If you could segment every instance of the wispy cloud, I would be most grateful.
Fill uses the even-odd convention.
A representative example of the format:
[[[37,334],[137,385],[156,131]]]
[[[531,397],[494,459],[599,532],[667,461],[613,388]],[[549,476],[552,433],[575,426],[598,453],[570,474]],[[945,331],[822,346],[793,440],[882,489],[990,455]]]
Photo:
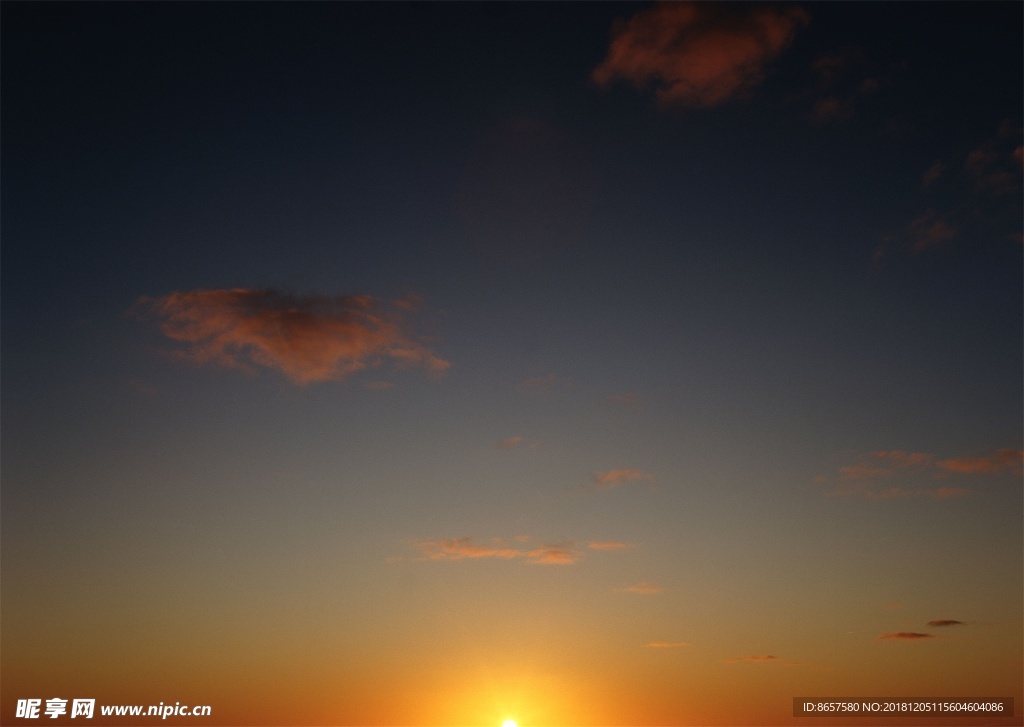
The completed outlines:
[[[855,495],[875,499],[927,498],[941,500],[963,497],[971,492],[968,487],[940,484],[942,480],[954,476],[992,476],[1008,473],[1017,475],[1021,474],[1023,453],[1017,449],[1003,449],[981,455],[941,459],[932,454],[897,450],[873,452],[862,456],[855,462],[838,467],[835,479],[820,475],[814,480],[820,484],[833,483],[832,496]],[[895,485],[888,482],[895,479],[899,480]]]
[[[296,296],[269,289],[208,289],[176,292],[156,298],[141,297],[132,309],[138,316],[156,318],[165,336],[186,346],[177,355],[192,362],[250,371],[259,368],[277,369],[297,385],[342,379],[358,371],[382,365],[386,361],[402,366],[417,365],[439,374],[451,365],[413,338],[404,319],[412,303],[407,299],[387,306],[368,296]]]
[[[571,565],[579,560],[580,554],[575,548],[575,544],[571,542],[547,544],[532,548],[513,546],[499,539],[495,539],[489,544],[482,544],[469,537],[445,538],[416,542],[415,547],[421,552],[421,559],[430,561],[491,559],[508,560],[517,560],[542,565]],[[530,538],[516,537],[518,543]]]
[[[988,455],[976,457],[967,457],[946,459],[937,462],[937,466],[948,471],[963,474],[996,474],[1004,472],[1020,472],[1024,455],[1024,451],[1013,449],[1003,449]]]
[[[946,627],[962,625],[966,625],[964,622],[953,619],[934,619],[926,623],[926,626],[933,627]]]
[[[743,662],[766,663],[780,661],[781,657],[770,655],[749,655],[745,656],[728,658],[724,660],[727,663],[739,663]]]
[[[661,587],[653,583],[647,582],[639,582],[629,586],[615,589],[617,592],[628,593],[633,593],[645,595],[651,595],[659,593],[663,590]]]
[[[657,100],[692,107],[711,107],[724,103],[762,80],[768,65],[786,49],[797,31],[809,21],[807,14],[798,7],[734,6],[685,2],[660,3],[639,12],[627,21],[616,23],[607,57],[592,73],[592,80],[603,88],[621,78],[640,90],[654,85]]]
[[[630,468],[619,468],[604,471],[594,472],[592,476],[592,482],[598,489],[605,490],[610,490],[635,481],[649,481],[654,479],[654,474]]]
[[[867,52],[858,47],[848,46],[818,57],[812,65],[816,80],[814,95],[818,97],[813,106],[811,120],[817,124],[845,121],[853,117],[858,106],[868,97],[877,93],[883,85],[877,74],[869,73],[870,60]]]
[[[894,640],[917,641],[936,637],[932,634],[915,632],[891,632],[889,633],[884,633],[877,638],[880,640]]]
[[[619,541],[592,541],[588,543],[588,548],[594,550],[610,551],[628,549],[632,547],[632,544]]]
[[[645,644],[645,648],[664,649],[670,649],[691,646],[691,644],[687,642],[676,642],[656,641]]]

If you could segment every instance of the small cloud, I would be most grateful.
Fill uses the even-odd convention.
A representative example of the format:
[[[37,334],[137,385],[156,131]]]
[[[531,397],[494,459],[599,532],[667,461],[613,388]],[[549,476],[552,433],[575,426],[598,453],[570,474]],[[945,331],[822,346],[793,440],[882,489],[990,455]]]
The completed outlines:
[[[421,560],[439,561],[444,560],[478,560],[483,559],[516,560],[543,565],[572,565],[580,559],[580,554],[575,550],[572,542],[542,545],[541,547],[527,549],[515,547],[500,539],[495,539],[489,544],[481,544],[468,537],[446,538],[418,542],[414,544],[421,554]],[[518,536],[512,540],[522,543],[530,540],[529,536]]]
[[[499,449],[511,449],[516,447],[526,441],[522,436],[517,435],[500,441],[494,444],[494,448]]]
[[[888,461],[901,466],[917,466],[930,464],[933,459],[932,454],[922,453],[913,453],[899,450],[873,452],[870,456],[875,459]]]
[[[884,633],[877,638],[880,640],[895,640],[916,641],[931,638],[935,638],[933,634],[913,632],[893,632],[889,633]]]
[[[579,558],[579,554],[571,548],[571,542],[570,544],[550,545],[537,549],[532,550],[527,553],[528,560],[532,563],[546,565],[569,565],[575,563]]]
[[[933,627],[946,627],[962,625],[966,625],[965,622],[953,619],[935,619],[927,622],[926,626]]]
[[[933,184],[944,174],[945,166],[942,162],[937,160],[929,168],[922,176],[922,185],[926,188],[930,187]]]
[[[787,48],[798,29],[810,22],[808,15],[799,7],[743,6],[728,7],[703,3],[678,2],[656,4],[637,13],[626,22],[618,21],[612,31],[612,40],[606,59],[592,72],[592,80],[601,88],[621,78],[640,90],[654,85],[657,101],[692,107],[713,107],[728,101],[761,81],[768,65]]]
[[[1008,471],[1020,471],[1024,452],[1016,449],[1003,449],[986,456],[974,457],[967,457],[947,459],[937,462],[937,466],[948,471],[961,474],[997,474]]]
[[[588,548],[595,550],[611,551],[627,549],[633,547],[631,544],[618,541],[592,541],[588,543]]]
[[[883,607],[888,610],[896,610],[904,608],[904,604],[902,602],[890,601],[884,604]]]
[[[647,582],[639,582],[629,586],[615,589],[617,592],[643,594],[644,595],[651,595],[659,593],[663,590],[661,587],[655,584]]]
[[[729,658],[724,660],[727,663],[753,662],[756,663],[765,663],[778,661],[782,658],[771,654],[767,655],[750,655],[746,656]]]
[[[691,646],[691,644],[687,642],[675,642],[658,641],[645,644],[645,648],[664,649],[670,649]]]
[[[210,289],[176,292],[156,298],[141,297],[132,308],[138,316],[156,318],[164,335],[186,347],[178,355],[191,362],[250,371],[258,367],[277,370],[298,385],[341,379],[363,369],[379,366],[387,360],[400,366],[418,365],[440,375],[451,365],[411,337],[404,320],[405,309],[398,307],[386,308],[369,296],[296,296],[269,289]]]
[[[939,246],[956,236],[956,229],[933,210],[929,210],[911,222],[909,230],[912,241],[912,252],[917,253]]]
[[[610,490],[621,486],[627,483],[635,481],[649,481],[655,479],[653,474],[630,468],[619,468],[605,471],[595,472],[592,476],[593,482],[600,490]]]
[[[507,560],[524,557],[526,553],[520,549],[505,547],[475,545],[472,538],[462,537],[419,542],[416,546],[427,560],[453,560],[494,558]]]

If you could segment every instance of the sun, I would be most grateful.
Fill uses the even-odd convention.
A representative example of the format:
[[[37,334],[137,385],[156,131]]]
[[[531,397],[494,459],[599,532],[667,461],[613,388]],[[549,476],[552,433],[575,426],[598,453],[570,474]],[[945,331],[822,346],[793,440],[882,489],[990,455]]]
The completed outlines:
[[[503,722],[501,727],[518,727],[516,722],[510,719]]]

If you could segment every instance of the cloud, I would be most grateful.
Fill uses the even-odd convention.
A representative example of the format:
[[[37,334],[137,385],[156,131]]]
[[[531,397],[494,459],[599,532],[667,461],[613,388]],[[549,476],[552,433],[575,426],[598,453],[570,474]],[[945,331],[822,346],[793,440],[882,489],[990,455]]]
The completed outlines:
[[[363,384],[364,388],[374,391],[380,391],[389,390],[395,387],[395,383],[385,380],[373,380],[375,381],[370,381]]]
[[[516,435],[495,443],[493,448],[500,449],[509,449],[514,448],[523,443],[526,440],[521,436]]]
[[[938,467],[948,471],[963,474],[997,474],[1008,471],[1019,472],[1024,454],[1021,450],[1013,449],[1003,449],[986,456],[954,458],[942,460],[936,463]]]
[[[526,555],[529,561],[536,564],[549,565],[569,565],[575,563],[579,558],[579,554],[571,548],[571,544],[564,544],[560,545],[549,545],[541,548],[528,551]]]
[[[954,475],[968,476],[989,475],[993,476],[1005,473],[1020,474],[1024,453],[1017,449],[1002,449],[984,455],[937,460],[934,454],[898,450],[878,451],[861,456],[857,462],[838,467],[834,489],[831,494],[835,496],[857,495],[873,499],[928,498],[938,500],[958,498],[969,494],[971,490],[962,486],[910,484],[913,480],[942,480]],[[827,484],[831,479],[820,475],[814,479],[818,484]],[[885,480],[900,478],[898,485],[887,485]]]
[[[926,625],[930,627],[945,627],[961,625],[966,625],[964,622],[953,619],[935,619],[928,622]]]
[[[727,7],[713,4],[680,2],[660,3],[641,11],[625,22],[618,21],[612,31],[612,40],[606,59],[592,72],[592,80],[601,88],[621,78],[639,89],[654,85],[657,101],[692,107],[712,107],[724,103],[762,80],[767,66],[787,48],[798,29],[809,22],[809,16],[798,7],[742,6]]]
[[[157,298],[141,297],[132,309],[138,316],[156,318],[164,335],[186,347],[177,354],[188,361],[249,371],[256,367],[278,370],[296,385],[342,379],[356,372],[389,361],[400,366],[416,365],[441,374],[451,365],[411,338],[403,320],[410,301],[395,302],[388,308],[368,296],[296,296],[269,289],[208,289],[176,292]]]
[[[663,590],[661,587],[655,584],[647,582],[639,582],[629,586],[615,589],[617,592],[643,594],[644,595],[651,595],[659,593]]]
[[[919,253],[938,246],[955,237],[957,230],[934,210],[929,210],[910,222],[909,231],[912,242],[912,252]]]
[[[508,560],[526,556],[525,551],[516,548],[476,545],[471,537],[462,538],[446,538],[430,541],[424,541],[416,544],[427,560],[453,560],[494,558]]]
[[[658,641],[654,642],[650,642],[645,645],[645,648],[666,649],[678,648],[690,646],[692,645],[687,642],[673,642]]]
[[[655,479],[653,474],[630,468],[619,468],[605,471],[595,472],[592,476],[593,482],[600,490],[608,490],[616,488],[633,481],[649,481]]]
[[[935,161],[923,175],[922,178],[922,184],[925,188],[929,187],[937,181],[943,174],[945,170],[945,165],[940,161]]]
[[[570,565],[576,563],[580,557],[572,542],[543,545],[537,548],[525,548],[513,547],[496,538],[490,545],[476,543],[473,538],[463,537],[461,538],[445,538],[418,542],[414,544],[421,554],[421,559],[433,561],[448,560],[469,560],[485,559],[518,560],[541,565]],[[521,536],[514,539],[519,542],[530,539]]]
[[[891,632],[889,633],[885,633],[879,636],[879,640],[898,640],[915,641],[936,637],[932,634],[913,632]]]
[[[779,661],[781,657],[770,655],[750,655],[746,656],[729,658],[724,660],[727,663],[753,662],[758,663],[766,663],[775,661]]]
[[[618,541],[592,541],[588,543],[588,548],[595,550],[602,550],[607,551],[628,549],[633,547],[631,544]]]
[[[848,46],[836,51],[819,57],[811,64],[817,80],[812,94],[818,97],[814,104],[811,117],[813,122],[820,124],[837,121],[844,121],[852,118],[856,109],[866,97],[873,95],[882,88],[882,84],[877,78],[867,75],[870,64],[869,54],[860,47]]]

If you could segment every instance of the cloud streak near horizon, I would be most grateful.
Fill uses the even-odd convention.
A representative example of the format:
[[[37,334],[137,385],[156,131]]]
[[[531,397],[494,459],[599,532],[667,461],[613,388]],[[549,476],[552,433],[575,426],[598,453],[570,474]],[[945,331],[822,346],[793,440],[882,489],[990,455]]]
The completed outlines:
[[[161,297],[140,297],[132,310],[141,318],[156,318],[165,337],[185,345],[176,355],[193,363],[215,365],[250,372],[257,368],[276,369],[297,385],[344,379],[357,371],[380,366],[387,361],[400,366],[418,365],[437,375],[446,371],[451,365],[412,338],[404,318],[419,302],[410,298],[397,300],[387,307],[369,296],[295,296],[271,289],[233,289],[180,290]]]

